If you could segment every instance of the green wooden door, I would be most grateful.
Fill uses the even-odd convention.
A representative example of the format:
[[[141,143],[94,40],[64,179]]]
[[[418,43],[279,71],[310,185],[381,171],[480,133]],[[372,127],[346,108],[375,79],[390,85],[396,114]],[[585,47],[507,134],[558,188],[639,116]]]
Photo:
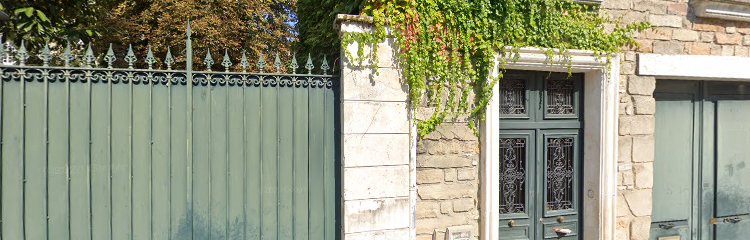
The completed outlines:
[[[507,72],[500,84],[500,157],[499,161],[500,193],[500,220],[499,233],[500,239],[581,239],[578,231],[581,221],[580,189],[581,173],[581,102],[580,93],[583,80],[579,74],[569,77],[565,74],[555,74],[539,72]]]
[[[750,144],[750,92],[750,85],[745,83],[682,81],[658,81],[655,95],[657,99],[656,132],[656,156],[654,166],[654,196],[652,234],[652,240],[664,236],[678,235],[685,239],[744,239],[750,235],[750,173],[748,166],[750,159],[744,151]]]

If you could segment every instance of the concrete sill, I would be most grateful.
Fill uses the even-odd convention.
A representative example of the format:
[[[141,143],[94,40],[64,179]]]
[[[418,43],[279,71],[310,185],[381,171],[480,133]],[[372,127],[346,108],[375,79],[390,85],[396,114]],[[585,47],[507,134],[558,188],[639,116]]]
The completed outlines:
[[[696,0],[693,5],[697,17],[724,19],[740,21],[746,21],[750,22],[750,0]]]

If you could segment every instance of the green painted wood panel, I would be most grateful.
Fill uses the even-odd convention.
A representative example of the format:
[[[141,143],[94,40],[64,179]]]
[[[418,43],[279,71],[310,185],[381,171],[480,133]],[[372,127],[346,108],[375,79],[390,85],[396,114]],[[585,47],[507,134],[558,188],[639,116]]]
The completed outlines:
[[[151,92],[151,137],[152,141],[151,152],[151,189],[152,197],[151,202],[152,206],[151,217],[151,239],[169,239],[170,233],[170,166],[171,162],[170,139],[170,96],[168,87],[164,85],[153,85]]]
[[[209,182],[210,180],[209,210],[210,214],[209,221],[209,227],[210,239],[226,239],[227,229],[227,179],[228,167],[227,140],[227,88],[222,86],[211,87],[210,134],[210,162],[209,167],[210,171]]]
[[[71,239],[90,239],[90,229],[91,225],[90,212],[90,184],[89,180],[90,146],[90,96],[89,98],[90,91],[88,83],[79,83],[73,82],[70,87],[70,133],[69,135],[70,143],[70,227]]]
[[[68,170],[69,152],[68,125],[69,121],[68,100],[68,91],[66,83],[55,82],[49,84],[48,89],[48,135],[47,184],[48,188],[47,196],[48,202],[48,213],[49,217],[47,224],[48,236],[55,236],[55,238],[64,240],[69,238],[69,204]],[[5,120],[5,114],[3,114],[3,134],[5,134],[5,129],[12,123]],[[2,105],[9,105],[8,99],[4,96]],[[6,147],[3,147],[3,156],[5,156]],[[2,107],[4,113],[6,107]]]
[[[192,228],[192,239],[208,239],[210,231],[209,218],[210,211],[209,207],[210,201],[210,151],[209,153],[211,135],[210,131],[211,127],[210,91],[209,87],[193,87],[193,124],[192,128],[193,140],[192,149],[193,153],[192,174]]]
[[[46,178],[37,176],[47,176],[46,169],[46,152],[47,148],[46,143],[46,96],[46,84],[43,82],[30,82],[25,85],[26,90],[25,99],[26,104],[24,128],[25,134],[25,154],[25,170],[24,174],[26,181],[24,188],[24,213],[25,239],[46,239],[47,205],[46,199],[47,189]]]
[[[716,239],[741,239],[750,235],[750,183],[750,161],[745,150],[750,144],[750,100],[719,100],[716,105],[716,189],[716,217],[723,217],[722,223],[716,225]],[[736,223],[726,221],[731,218],[742,219]]]
[[[111,177],[111,149],[110,145],[111,123],[111,119],[110,108],[111,104],[110,85],[105,83],[96,83],[92,85],[91,94],[91,202],[92,239],[107,239],[111,238]]]
[[[112,126],[111,135],[112,161],[111,165],[112,177],[111,195],[112,203],[112,239],[117,240],[122,240],[131,239],[132,223],[131,205],[132,201],[131,192],[131,172],[132,138],[131,134],[132,122],[132,103],[131,101],[132,89],[130,85],[122,84],[112,84],[111,112]]]
[[[244,111],[243,106],[244,102],[243,88],[237,87],[229,87],[228,91],[227,106],[227,127],[228,141],[227,145],[228,163],[228,176],[227,221],[227,230],[228,234],[227,239],[246,239],[244,235],[245,217],[245,192],[246,174],[244,138]]]
[[[278,188],[279,213],[278,220],[279,232],[278,239],[293,239],[293,229],[294,225],[293,221],[294,211],[293,204],[294,176],[293,153],[292,149],[294,128],[293,127],[294,89],[290,88],[279,88],[278,91],[278,137],[279,141],[278,162]]]
[[[296,88],[293,95],[295,108],[293,113],[294,117],[294,140],[293,144],[294,158],[294,184],[294,233],[295,239],[302,240],[308,239],[308,220],[305,216],[309,214],[308,188],[309,184],[308,179],[308,158],[308,134],[309,130],[308,125],[308,88]]]
[[[309,152],[309,166],[308,170],[309,182],[309,200],[311,204],[316,203],[325,202],[325,189],[324,185],[325,169],[324,159],[325,155],[324,143],[325,141],[324,130],[319,126],[324,126],[325,116],[325,108],[323,104],[325,100],[325,93],[320,89],[311,89],[309,96],[309,115],[308,119],[309,127],[309,140],[308,144]],[[309,225],[309,239],[318,240],[325,239],[325,221],[312,221]],[[317,207],[311,206],[309,213],[310,219],[324,219],[325,215],[325,207]]]
[[[23,239],[24,235],[23,223],[24,199],[23,187],[24,171],[24,113],[23,104],[25,103],[24,98],[24,86],[25,82],[5,82],[3,88],[3,101],[16,104],[4,104],[2,114],[4,126],[2,133],[3,152],[2,153],[2,190],[2,238],[7,239]]]
[[[151,235],[151,139],[151,86],[142,84],[133,84],[132,103],[133,118],[132,127],[132,207],[132,233],[134,239],[150,239]]]
[[[261,155],[261,229],[261,239],[277,239],[278,233],[278,173],[278,115],[278,92],[276,88],[267,88],[261,90]]]
[[[261,146],[261,130],[262,126],[261,121],[261,88],[245,87],[243,90],[245,119],[244,120],[244,126],[245,162],[246,166],[245,171],[245,215],[247,219],[245,223],[245,239],[260,239],[261,233],[261,188],[262,184],[261,179],[261,161],[262,157]]]
[[[191,196],[190,191],[191,185],[188,178],[189,174],[192,170],[188,163],[188,155],[192,148],[188,146],[188,137],[191,127],[189,127],[186,115],[192,114],[189,110],[189,96],[187,92],[187,86],[178,84],[170,86],[170,137],[171,141],[170,156],[170,237],[173,239],[188,239],[192,236],[191,209]]]
[[[329,162],[338,158],[335,150],[339,135],[337,129],[338,123],[335,118],[336,106],[336,93],[331,89],[324,88],[319,90],[325,92],[324,101],[322,105],[325,109],[323,118],[324,142],[323,140],[324,156],[321,160],[320,164],[324,166],[324,176],[323,185],[325,189],[324,201],[325,217],[325,222],[324,231],[325,239],[336,239],[336,231],[343,230],[336,226],[336,219],[338,207],[336,204],[336,200],[338,185],[334,179],[341,179],[337,177],[336,164]]]

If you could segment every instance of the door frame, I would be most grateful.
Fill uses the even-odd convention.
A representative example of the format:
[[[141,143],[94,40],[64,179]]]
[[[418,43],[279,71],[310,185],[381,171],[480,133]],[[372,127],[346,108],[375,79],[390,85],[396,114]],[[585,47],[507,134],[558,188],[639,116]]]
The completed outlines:
[[[546,49],[532,48],[522,48],[517,50],[519,57],[514,62],[503,63],[504,69],[558,72],[566,72],[584,73],[583,106],[583,139],[589,139],[583,142],[583,154],[581,164],[585,165],[582,183],[582,204],[588,207],[582,213],[582,239],[614,239],[617,184],[616,174],[618,145],[618,120],[620,61],[619,55],[613,56],[609,62],[590,51],[578,50],[568,50],[569,57],[547,57]],[[498,239],[499,213],[499,171],[498,167],[499,153],[499,85],[495,84],[492,98],[488,104],[480,130],[481,152],[480,175],[480,239]],[[497,78],[502,60],[496,56],[491,78]],[[502,52],[511,59],[511,51],[507,49]]]

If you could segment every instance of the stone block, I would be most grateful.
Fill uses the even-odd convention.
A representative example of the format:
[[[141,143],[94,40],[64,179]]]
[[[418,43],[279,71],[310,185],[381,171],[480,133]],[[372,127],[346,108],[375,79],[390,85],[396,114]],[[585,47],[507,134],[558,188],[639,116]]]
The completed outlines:
[[[345,134],[350,133],[409,133],[409,122],[408,108],[406,102],[381,102],[359,101],[343,101],[343,131]]]
[[[409,164],[410,155],[410,141],[408,134],[345,134],[343,137],[344,145],[342,166],[347,167],[371,166],[390,165],[404,165]]]
[[[629,171],[623,171],[621,172],[619,177],[621,178],[620,181],[620,186],[630,187],[634,185],[634,175],[632,171],[628,170]]]
[[[627,10],[632,8],[632,1],[630,0],[610,0],[608,1],[603,1],[602,5],[604,9],[610,9]]]
[[[683,54],[684,52],[685,45],[683,42],[675,41],[654,41],[653,46],[653,53],[664,54]]]
[[[345,237],[346,240],[362,240],[385,239],[409,239],[410,231],[408,228],[401,228],[403,229],[389,230],[383,230],[367,232],[349,233],[346,234]],[[430,237],[429,240],[433,240]]]
[[[633,158],[633,162],[639,163],[642,162],[654,162],[655,147],[655,143],[653,135],[646,135],[644,136],[633,136],[633,152],[632,156]]]
[[[689,52],[690,54],[699,55],[710,55],[711,53],[711,45],[710,43],[698,42],[694,42],[689,44]]]
[[[651,217],[636,217],[638,218],[634,218],[631,224],[630,234],[631,236],[631,240],[647,240],[649,239],[651,222]]]
[[[619,133],[621,135],[633,135],[654,134],[654,127],[655,123],[653,115],[635,115],[631,116],[620,116]],[[634,144],[633,156],[634,160],[637,156],[636,153],[638,150]]]
[[[697,18],[693,25],[693,29],[700,31],[719,32],[723,32],[724,30],[724,22],[726,21],[721,21],[714,19]]]
[[[641,189],[639,190],[631,190],[623,191],[625,199],[630,209],[634,216],[638,217],[649,216],[652,214],[652,189]]]
[[[745,57],[749,55],[750,55],[750,48],[745,46],[735,46],[734,55],[737,56]]]
[[[418,168],[417,171],[417,183],[419,184],[438,183],[443,182],[444,178],[444,171],[441,169],[428,169]]]
[[[452,209],[453,209],[451,201],[444,201],[440,203],[440,210],[442,214],[448,214],[452,213]]]
[[[468,126],[465,122],[445,122],[440,125],[431,133],[425,136],[425,139],[433,140],[448,139],[467,140],[472,141],[476,141],[479,139]]]
[[[615,234],[615,239],[618,240],[630,240],[629,234],[630,232],[630,227],[631,219],[627,217],[619,217],[616,219]]]
[[[725,46],[721,46],[721,56],[733,56],[735,54],[734,51],[735,50],[734,46],[728,45],[723,45]]]
[[[452,168],[448,169],[445,169],[445,181],[448,182],[453,182],[457,181],[457,173],[456,169]]]
[[[463,198],[459,199],[453,200],[453,211],[456,212],[466,212],[470,210],[474,209],[474,199],[470,198]]]
[[[728,26],[725,28],[725,32],[730,34],[735,33],[737,33],[737,28],[734,26]]]
[[[653,188],[653,163],[638,163],[634,165],[635,183],[636,188],[644,189],[648,189]]]
[[[715,37],[715,33],[713,32],[701,32],[700,37],[700,41],[705,42],[713,42]]]
[[[634,5],[633,9],[637,11],[643,11],[648,12],[654,14],[663,14],[667,12],[667,6],[668,6],[667,2],[664,1],[660,1],[649,0],[645,1],[641,1],[634,3]]]
[[[750,35],[746,35],[748,36],[744,36],[743,39],[743,45],[750,45]]]
[[[632,137],[630,136],[620,136],[618,139],[618,145],[619,143],[618,150],[619,151],[618,158],[618,162],[623,163],[630,163],[632,160]]]
[[[416,208],[416,217],[419,218],[433,218],[437,217],[440,213],[440,204],[439,202],[431,201],[417,201]]]
[[[616,205],[617,205],[616,216],[618,217],[629,216],[633,213],[631,213],[626,201],[625,200],[624,196],[622,194],[618,194]]]
[[[740,34],[732,34],[722,33],[720,32],[715,34],[716,42],[717,44],[728,45],[736,45],[741,43],[742,41],[742,35]]]
[[[676,3],[672,3],[668,5],[667,9],[667,13],[669,14],[683,16],[687,15],[688,10],[688,6],[687,2],[678,2]]]
[[[653,40],[645,39],[638,39],[636,40],[637,46],[637,50],[642,53],[652,53],[653,51]]]
[[[670,40],[673,36],[673,31],[671,28],[665,27],[655,27],[657,28],[653,28],[646,30],[639,35],[639,37],[647,39],[662,40]]]
[[[395,197],[409,196],[409,165],[401,165],[399,166],[363,167],[349,168],[345,168],[343,172],[343,177],[344,181],[343,188],[343,196],[344,200],[366,199],[378,198]]]
[[[454,155],[423,155],[417,156],[417,167],[426,168],[446,168],[467,167],[472,166],[472,158],[476,158],[478,156],[476,155],[456,154]]]
[[[635,114],[644,115],[651,115],[655,113],[655,100],[653,97],[649,96],[633,96],[633,101],[635,110]]]
[[[665,15],[651,14],[653,15],[649,15],[648,19],[650,23],[654,26],[658,26],[673,27],[678,28],[682,27],[682,18],[681,16],[669,15]]]
[[[468,183],[443,183],[445,184],[440,184],[420,185],[417,192],[421,200],[445,200],[450,199],[463,198],[476,197],[477,187],[472,184]]]
[[[398,66],[398,54],[399,56],[398,45],[394,38],[388,38],[383,42],[378,44],[377,55],[378,53],[378,59],[377,67],[394,68]],[[370,58],[359,59],[358,51],[359,47],[359,42],[355,42],[346,47],[347,51],[351,54],[351,59],[347,57],[343,58],[343,65],[347,68],[360,68],[372,66],[372,62]],[[363,53],[365,57],[371,55],[372,50],[372,46],[363,46]],[[368,31],[372,28],[368,26],[356,32]],[[355,61],[357,60],[363,60],[361,61]]]
[[[672,38],[676,40],[685,41],[698,41],[700,36],[700,35],[697,31],[686,29],[677,29],[673,31]]]
[[[383,230],[409,228],[411,208],[409,207],[410,202],[408,197],[402,198],[372,199],[344,201],[344,212],[343,221],[347,224],[344,224],[344,233],[354,233]]]
[[[344,68],[341,77],[342,81],[341,88],[343,100],[366,100],[389,101],[408,101],[408,86],[404,84],[401,74],[398,69],[386,68],[379,68],[376,74],[371,68],[362,69],[356,68]]]
[[[463,181],[470,180],[474,180],[476,177],[478,173],[475,168],[461,168],[457,170],[457,176],[458,180]]]
[[[655,77],[645,76],[630,75],[628,78],[628,92],[633,95],[647,95],[649,96],[653,94],[655,87]]]

